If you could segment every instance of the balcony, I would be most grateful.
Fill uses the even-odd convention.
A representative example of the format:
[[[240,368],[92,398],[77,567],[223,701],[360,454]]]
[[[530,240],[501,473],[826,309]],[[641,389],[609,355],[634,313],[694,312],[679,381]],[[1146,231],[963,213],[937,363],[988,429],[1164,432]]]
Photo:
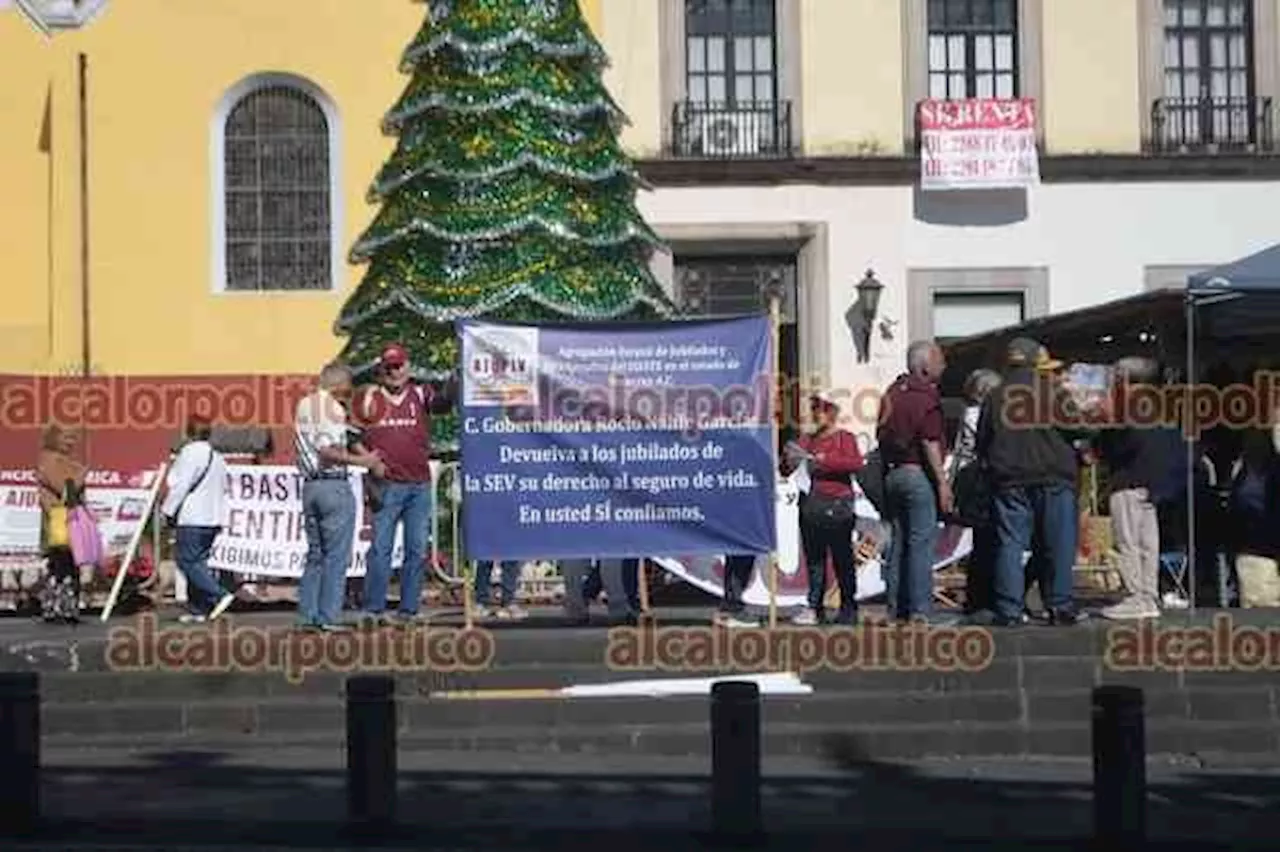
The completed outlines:
[[[1152,112],[1152,137],[1148,143],[1148,151],[1155,154],[1222,153],[1254,153],[1275,151],[1271,98],[1267,97],[1160,99],[1154,102]]]
[[[792,130],[791,102],[722,104],[684,101],[674,104],[672,115],[672,138],[668,154],[673,158],[709,160],[786,159],[796,154]]]

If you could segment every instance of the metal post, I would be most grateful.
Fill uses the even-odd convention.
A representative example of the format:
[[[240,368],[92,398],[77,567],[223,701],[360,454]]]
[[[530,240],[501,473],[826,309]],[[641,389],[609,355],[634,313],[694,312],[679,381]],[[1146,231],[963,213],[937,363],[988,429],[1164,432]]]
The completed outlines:
[[[40,813],[40,713],[39,674],[32,672],[0,673],[0,834],[20,835],[35,829]]]
[[[1117,844],[1139,844],[1145,841],[1146,785],[1144,699],[1142,689],[1126,686],[1101,686],[1094,690],[1092,708],[1095,832],[1097,842],[1120,848]]]
[[[746,681],[722,681],[713,684],[711,694],[712,805],[713,831],[718,838],[744,840],[759,836],[762,831],[761,804],[761,731],[760,692],[757,683]]]
[[[389,828],[395,821],[397,789],[397,717],[395,701],[395,680],[388,676],[356,676],[348,679],[346,686],[347,708],[347,778],[349,819],[353,825],[370,828]]]

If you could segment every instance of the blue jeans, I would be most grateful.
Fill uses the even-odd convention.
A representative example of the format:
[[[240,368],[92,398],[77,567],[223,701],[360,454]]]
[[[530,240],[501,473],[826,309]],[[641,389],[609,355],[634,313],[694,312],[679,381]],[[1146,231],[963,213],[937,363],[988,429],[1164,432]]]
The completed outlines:
[[[921,467],[903,466],[890,469],[885,478],[885,519],[891,527],[891,538],[886,559],[886,599],[890,618],[904,619],[914,616],[928,617],[932,611],[933,586],[933,569],[938,531],[938,508],[933,483]]]
[[[179,526],[176,530],[175,538],[177,566],[192,588],[189,594],[189,608],[194,613],[203,615],[208,614],[216,603],[228,593],[214,577],[207,564],[211,549],[220,531],[218,527]]]
[[[1052,612],[1072,607],[1072,581],[1078,541],[1078,521],[1075,491],[1069,484],[1057,484],[1001,488],[994,495],[993,514],[997,543],[993,604],[996,615],[1009,619],[1020,619],[1024,610],[1028,566],[1038,570],[1041,593],[1046,609]],[[1024,566],[1024,553],[1032,548],[1033,541],[1037,546],[1030,562]]]
[[[346,479],[319,479],[303,482],[302,495],[305,534],[307,538],[307,554],[298,594],[298,621],[307,625],[337,624],[340,620],[344,598],[346,573],[351,561],[356,518],[356,502],[349,483]]]
[[[417,613],[420,599],[424,564],[432,503],[432,492],[430,483],[407,483],[389,482],[384,485],[383,501],[372,522],[373,538],[368,556],[367,571],[363,588],[363,609],[366,613],[379,614],[385,611],[392,568],[391,561],[396,528],[403,521],[404,562],[401,570],[399,611],[411,615]]]
[[[515,560],[501,561],[500,568],[501,606],[510,606],[515,603],[521,571],[521,563]],[[492,573],[494,566],[493,561],[480,561],[476,568],[474,593],[476,605],[484,607],[490,604],[492,580]]]

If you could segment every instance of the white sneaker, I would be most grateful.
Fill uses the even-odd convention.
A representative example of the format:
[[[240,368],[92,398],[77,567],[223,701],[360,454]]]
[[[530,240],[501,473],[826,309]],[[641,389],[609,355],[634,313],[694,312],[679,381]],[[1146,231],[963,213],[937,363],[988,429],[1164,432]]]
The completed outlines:
[[[755,628],[760,626],[758,622],[741,616],[730,613],[717,613],[713,620],[716,625],[725,627],[731,629]]]
[[[1104,618],[1110,620],[1130,620],[1153,619],[1160,617],[1160,610],[1157,606],[1141,602],[1134,599],[1128,599],[1103,609],[1098,613]]]
[[[236,599],[235,595],[228,593],[223,596],[213,608],[208,615],[207,620],[212,621],[223,615]]]
[[[206,622],[207,618],[203,615],[195,613],[183,613],[178,618],[179,623],[186,624],[202,624]]]
[[[816,626],[819,622],[816,612],[809,608],[805,608],[798,613],[791,619],[793,624],[800,626]]]
[[[1189,608],[1189,600],[1186,598],[1174,592],[1167,592],[1162,596],[1161,605],[1166,609],[1175,609],[1180,610]]]

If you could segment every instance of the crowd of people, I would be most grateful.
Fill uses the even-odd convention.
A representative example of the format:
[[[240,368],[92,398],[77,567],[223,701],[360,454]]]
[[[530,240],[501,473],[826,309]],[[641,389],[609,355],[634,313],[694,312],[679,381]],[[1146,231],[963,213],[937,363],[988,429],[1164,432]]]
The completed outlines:
[[[1197,449],[1199,571],[1187,571],[1186,445],[1178,428],[1115,423],[1090,430],[1051,418],[1027,421],[1009,417],[1012,401],[1051,395],[1053,404],[1031,406],[1036,411],[1063,411],[1077,404],[1064,384],[1063,365],[1035,340],[1017,338],[1007,346],[1004,372],[978,369],[964,382],[965,410],[953,434],[947,434],[939,385],[946,365],[941,348],[929,340],[910,344],[905,371],[883,392],[874,452],[864,458],[853,435],[839,425],[841,410],[833,395],[818,392],[809,399],[810,429],[781,449],[781,474],[804,473],[799,518],[801,548],[809,580],[808,605],[789,615],[796,625],[855,624],[858,619],[857,566],[864,559],[882,553],[888,619],[928,623],[953,622],[954,615],[933,610],[936,539],[943,521],[971,528],[973,547],[967,562],[964,618],[987,626],[1017,626],[1039,616],[1050,624],[1073,625],[1083,617],[1072,592],[1080,526],[1078,484],[1082,465],[1100,461],[1107,469],[1112,542],[1126,598],[1098,613],[1107,619],[1145,619],[1187,604],[1189,573],[1217,583],[1208,596],[1220,605],[1280,606],[1280,435],[1213,429]],[[364,496],[372,517],[372,540],[355,623],[407,624],[419,621],[430,520],[435,510],[431,472],[430,419],[455,405],[456,384],[436,388],[415,382],[405,348],[391,344],[377,361],[377,383],[355,392],[351,370],[337,363],[323,368],[315,391],[298,403],[294,432],[307,550],[298,596],[298,627],[329,632],[354,626],[344,615],[348,570],[361,511],[348,480],[354,468],[364,469]],[[207,621],[223,615],[238,598],[208,568],[209,555],[228,509],[226,462],[211,440],[212,422],[196,417],[168,473],[161,512],[174,531],[176,563],[191,588],[185,622]],[[74,457],[74,433],[51,426],[37,464],[47,578],[41,597],[46,621],[71,621],[79,617],[81,572],[67,532],[67,514],[83,503],[85,465]],[[565,613],[573,623],[588,623],[591,603],[605,593],[611,621],[632,624],[638,616],[640,558],[561,561]],[[528,615],[518,602],[520,562],[480,562],[472,578],[474,603],[481,618],[519,620]],[[729,626],[755,626],[743,601],[758,555],[728,555],[717,622]],[[1096,404],[1124,411],[1125,395],[1160,381],[1159,365],[1146,358],[1124,358],[1114,365],[1112,395]],[[399,527],[404,539],[398,606],[389,609],[393,547]],[[879,522],[859,518],[855,508],[859,494],[877,507]],[[828,607],[828,564],[837,581],[838,604]],[[1033,614],[1026,602],[1036,586],[1043,609]]]

